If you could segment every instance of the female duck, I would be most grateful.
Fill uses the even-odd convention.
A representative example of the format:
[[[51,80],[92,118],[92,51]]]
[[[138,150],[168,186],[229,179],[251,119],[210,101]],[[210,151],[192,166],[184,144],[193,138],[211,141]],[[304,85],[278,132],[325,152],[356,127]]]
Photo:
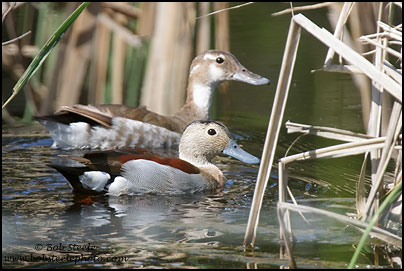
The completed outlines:
[[[83,105],[63,106],[55,115],[36,117],[50,132],[54,142],[53,147],[67,149],[80,149],[87,148],[94,149],[98,148],[103,149],[134,147],[152,148],[157,147],[168,147],[179,142],[180,134],[188,124],[195,120],[209,120],[209,112],[213,91],[222,81],[233,80],[240,81],[255,85],[269,84],[269,80],[246,69],[231,53],[217,50],[208,50],[195,58],[191,64],[187,92],[186,104],[173,116],[165,116],[149,111],[144,107],[135,108],[122,105],[107,105],[87,106]]]
[[[226,149],[231,148],[234,154],[228,129],[220,123],[213,121],[195,121],[187,126],[180,140],[179,149],[179,158],[165,158],[140,150],[138,154],[124,154],[114,153],[114,157],[106,157],[106,152],[89,154],[82,157],[69,157],[86,165],[79,167],[71,167],[56,165],[51,165],[66,177],[75,192],[90,194],[106,193],[110,195],[117,196],[124,194],[140,194],[145,193],[168,194],[175,194],[192,193],[205,190],[210,190],[223,187],[226,179],[220,169],[211,163],[211,159],[222,151],[228,154]]]

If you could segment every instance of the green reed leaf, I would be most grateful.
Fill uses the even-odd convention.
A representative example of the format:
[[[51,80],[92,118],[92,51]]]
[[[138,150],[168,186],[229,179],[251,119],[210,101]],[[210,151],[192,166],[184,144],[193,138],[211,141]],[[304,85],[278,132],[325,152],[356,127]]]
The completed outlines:
[[[362,236],[353,256],[348,267],[348,269],[352,269],[357,261],[357,260],[362,249],[372,228],[377,221],[380,215],[388,205],[392,203],[402,192],[402,182],[400,182],[388,195],[380,206],[376,213],[375,213],[365,231]]]

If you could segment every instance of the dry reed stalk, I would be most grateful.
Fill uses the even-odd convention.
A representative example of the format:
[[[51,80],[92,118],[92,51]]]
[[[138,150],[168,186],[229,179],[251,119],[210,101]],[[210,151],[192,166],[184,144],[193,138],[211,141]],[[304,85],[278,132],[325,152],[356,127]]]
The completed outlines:
[[[105,101],[105,91],[107,79],[108,58],[110,47],[111,31],[106,24],[101,22],[103,21],[100,18],[107,15],[101,14],[97,15],[97,24],[95,33],[94,44],[95,47],[92,56],[90,75],[89,93],[88,98],[88,103],[93,104],[103,104]]]
[[[102,2],[102,7],[109,8],[116,12],[120,13],[126,17],[133,19],[137,19],[139,18],[141,14],[141,10],[138,8],[137,8],[126,2]]]
[[[398,69],[394,67],[391,63],[386,60],[385,59],[383,69],[387,75],[391,77],[393,79],[399,84],[402,84],[402,75],[401,70]]]
[[[328,7],[329,11],[328,15],[330,23],[336,31],[340,31],[345,34],[339,38],[352,48],[356,48],[357,51],[361,53],[364,51],[363,46],[355,41],[357,36],[360,32],[361,20],[357,19],[359,10],[358,5],[360,3],[348,4],[346,2],[341,10],[341,3],[336,3]],[[340,68],[336,65],[332,65],[328,55],[325,61],[327,65],[323,70],[333,72],[337,71],[352,72],[351,76],[360,93],[362,109],[362,118],[364,127],[367,128],[369,121],[371,98],[369,89],[370,85],[368,80],[358,68],[342,64],[342,59],[340,59]],[[350,26],[349,31],[346,26],[347,18],[349,18]],[[352,16],[347,17],[350,13]],[[329,48],[329,52],[333,49]],[[354,23],[353,20],[357,20]]]
[[[26,36],[32,33],[30,32],[32,31],[29,31],[17,37],[12,39],[5,42],[2,42],[2,46],[6,46],[7,45],[15,42],[22,39]]]
[[[108,63],[108,59],[110,48],[111,31],[114,33],[112,43],[113,43],[111,75],[111,84],[112,88],[111,99],[111,103],[116,104],[122,104],[124,99],[124,91],[123,87],[124,83],[124,72],[126,52],[126,45],[133,47],[140,48],[143,44],[141,38],[122,25],[120,24],[125,24],[127,19],[124,15],[117,13],[111,15],[115,16],[115,20],[103,13],[97,15],[97,26],[95,36],[95,49],[92,57],[90,77],[90,87],[88,99],[89,103],[93,103],[100,104],[105,103],[105,96],[107,79]]]
[[[287,191],[289,196],[291,199],[293,203],[293,204],[298,205],[296,200],[292,193],[292,192],[288,186],[286,186]],[[300,211],[299,213],[304,221],[308,224],[310,224],[309,222]]]
[[[137,30],[137,34],[142,37],[147,38],[149,39],[152,35],[154,27],[155,18],[156,14],[156,10],[157,2],[141,2],[140,6],[141,12],[139,19]]]
[[[392,114],[386,107],[386,100],[390,105],[393,101],[392,97],[383,93],[384,87],[372,80],[372,107],[368,133],[374,135],[385,134],[386,127],[387,128],[387,138],[385,147],[380,151],[375,151],[371,152],[372,175],[372,187],[367,201],[362,219],[365,220],[373,212],[377,210],[379,200],[379,193],[383,183],[382,179],[391,156],[396,141],[392,140],[394,132],[398,136],[397,128],[401,128],[401,122],[397,123],[397,112],[401,112],[402,105],[400,100],[400,106],[395,100]],[[385,11],[384,7],[385,3],[380,3],[378,16],[377,33],[366,36],[362,36],[360,40],[371,44],[375,46],[375,65],[380,71],[384,72],[388,70],[387,74],[394,74],[394,71],[386,65],[386,57],[390,54],[400,60],[402,55],[388,47],[391,37],[401,44],[401,34],[396,33],[391,36],[391,27],[387,27],[381,22],[382,18],[388,16],[383,16]],[[401,85],[401,80],[395,79],[399,76],[395,76],[391,78]],[[387,33],[381,32],[384,28],[389,31]],[[391,115],[390,119],[387,122],[387,116]],[[385,123],[389,123],[388,129]]]
[[[333,47],[335,51],[353,65],[354,65],[363,71],[363,73],[376,82],[381,85],[393,96],[399,101],[402,102],[402,95],[401,86],[389,77],[382,72],[375,68],[374,65],[365,59],[363,57],[341,41],[335,39],[328,31],[323,28],[321,29],[301,14],[297,15],[293,17],[294,22],[295,21],[306,30],[326,45],[330,47]]]
[[[259,216],[265,189],[269,178],[279,134],[281,123],[285,108],[294,65],[298,46],[300,38],[301,28],[292,20],[290,26],[286,44],[277,87],[271,114],[268,126],[264,147],[259,170],[251,208],[244,241],[244,247],[253,249],[256,235],[256,230],[258,226]]]
[[[392,49],[388,47],[387,48],[385,44],[381,44],[379,41],[379,38],[386,38],[386,35],[378,35],[376,38],[376,40],[371,39],[366,36],[363,36],[358,39],[364,43],[368,43],[380,48],[388,53],[389,53],[401,60],[401,53]]]
[[[337,24],[336,24],[334,32],[334,37],[337,39],[342,40],[342,35],[344,28],[344,26],[346,22],[354,4],[353,2],[345,2],[338,18]],[[327,53],[327,55],[324,62],[324,66],[328,66],[331,62],[334,56],[335,52],[331,47],[330,47]]]
[[[398,182],[400,182],[402,178],[402,149],[401,147],[398,151],[398,155],[397,157],[395,170],[394,177],[394,182],[393,184],[394,186],[398,184]]]
[[[295,260],[294,262],[291,238],[293,235],[291,227],[290,216],[288,210],[284,211],[277,207],[277,213],[280,226],[280,258],[283,259],[288,257],[290,259],[290,263],[296,265]],[[288,174],[287,165],[283,163],[278,163],[279,181],[278,189],[279,193],[279,202],[283,202],[286,201],[287,197],[286,189],[288,184]]]
[[[3,3],[2,1],[2,23],[3,23],[5,19],[11,10],[13,10],[16,6],[16,2],[11,2],[9,3],[5,2]]]
[[[289,13],[293,13],[297,11],[308,10],[316,9],[326,7],[335,4],[335,2],[326,2],[318,4],[304,6],[296,7],[291,8],[287,9],[274,13],[272,13],[272,16],[277,16]]]
[[[294,59],[296,55],[300,34],[301,27],[303,28],[337,53],[355,68],[361,71],[371,79],[379,86],[383,88],[396,99],[397,110],[390,120],[389,132],[387,137],[379,137],[357,141],[358,140],[357,136],[348,131],[349,137],[345,138],[347,140],[354,140],[357,142],[352,142],[329,147],[294,155],[280,159],[279,166],[279,201],[280,207],[286,201],[287,181],[287,164],[293,161],[320,158],[341,157],[354,154],[363,153],[378,149],[383,149],[382,154],[382,162],[378,169],[378,176],[384,173],[386,164],[390,157],[393,148],[401,130],[401,114],[396,114],[401,111],[401,104],[402,100],[401,85],[385,74],[355,51],[324,29],[321,29],[301,14],[298,14],[292,18],[280,74],[279,81],[267,133],[255,190],[244,242],[244,246],[253,247],[254,243],[259,211],[261,207],[262,199],[272,162],[279,129],[273,129],[275,120],[279,121],[283,117],[284,103],[286,101],[289,85],[290,80],[293,69]],[[330,137],[336,132],[345,136],[347,131],[323,127],[315,131],[315,133],[321,132]],[[287,224],[289,220],[287,212],[285,212],[280,219],[280,223]],[[290,233],[281,228],[281,238],[284,238]],[[366,208],[370,202],[374,201],[369,197]],[[283,104],[282,110],[277,109]],[[340,21],[346,20],[346,15],[342,15],[345,19]],[[361,137],[367,137],[362,134]],[[289,55],[293,55],[292,59]],[[342,219],[350,219],[345,217]]]
[[[389,36],[391,39],[395,39],[401,41],[402,41],[402,32],[401,27],[397,26],[396,27],[392,27],[381,21],[378,21],[377,24],[385,33],[384,34]]]
[[[168,115],[173,114],[179,110],[183,104],[185,99],[185,93],[187,82],[189,66],[192,58],[192,43],[195,20],[195,3],[176,3],[160,2],[157,3],[155,28],[151,42],[148,61],[142,90],[141,101],[141,105],[145,105],[151,110],[160,114]]]
[[[27,3],[25,2],[2,2],[2,23],[4,23],[4,21],[9,13],[14,9],[15,9]]]
[[[361,141],[359,140],[374,138],[370,136],[365,134],[351,132],[351,131],[335,128],[326,127],[294,123],[289,121],[288,120],[285,124],[288,133],[293,133],[298,132],[300,133],[311,134],[327,138],[338,140],[351,142],[354,141]]]
[[[209,49],[210,49],[210,19],[212,18],[206,17],[202,18],[198,21],[197,33],[196,52],[197,55]],[[209,12],[210,8],[210,3],[208,2],[199,2],[199,13],[202,14],[206,14]]]
[[[49,114],[55,110],[55,102],[57,94],[60,77],[63,69],[61,68],[54,68],[52,73],[50,77],[50,82],[48,86],[48,90],[47,94],[43,100],[41,104],[40,111],[40,115],[45,115]],[[64,58],[68,41],[70,40],[71,28],[63,35],[60,41],[58,46],[59,46],[54,67],[62,67],[64,62]],[[74,11],[76,7],[75,3],[69,2],[71,3],[67,3],[65,14],[65,17],[67,17]]]
[[[334,158],[347,156],[354,155],[367,152],[371,150],[383,148],[385,144],[386,137],[381,137],[377,138],[369,139],[364,140],[346,143],[331,146],[314,150],[304,152],[281,158],[279,161],[286,164],[295,161],[300,161],[313,159],[326,158]]]
[[[65,54],[63,69],[60,80],[59,99],[57,99],[57,107],[64,105],[78,104],[91,54],[91,43],[94,29],[95,29],[96,18],[93,13],[86,9],[78,18],[72,27],[71,39],[68,42]],[[99,4],[94,4],[89,6],[89,9],[96,10],[99,8]]]
[[[230,51],[229,21],[228,2],[214,2],[214,9],[219,10],[223,10],[223,12],[218,13],[214,16],[215,20],[215,49],[223,50],[226,51]],[[223,82],[218,89],[219,93],[224,97],[228,97],[229,93],[229,82]],[[225,98],[222,106],[224,112],[230,112],[231,106],[231,98]],[[207,18],[205,16],[202,20]]]
[[[115,32],[113,38],[113,45],[111,74],[111,84],[112,88],[111,97],[111,104],[122,104],[123,102],[124,91],[123,88],[124,81],[124,77],[125,71],[124,73],[126,50],[126,45],[125,41],[119,32]],[[121,24],[125,24],[127,20],[125,16],[121,14],[115,14],[114,19]]]
[[[383,87],[376,81],[372,80],[372,89],[371,87],[372,95],[372,99],[371,108],[368,126],[367,133],[372,136],[377,137],[381,135],[382,106],[383,91]],[[377,180],[377,169],[380,164],[380,154],[381,150],[373,150],[370,152],[371,168],[371,175],[372,187],[376,186]],[[383,52],[380,47],[375,49],[374,63],[375,67],[379,70],[381,70],[381,64],[383,60],[384,56]],[[378,209],[379,203],[379,193],[377,193],[373,206]],[[379,6],[378,18],[380,21],[382,14],[382,2]],[[365,203],[364,214],[363,218],[365,219],[366,215],[366,205]],[[380,29],[377,29],[378,34]],[[380,39],[380,36],[377,37]]]
[[[285,210],[281,208],[277,208],[277,215],[280,226],[281,236],[280,234],[281,239],[281,248],[280,259],[288,257],[289,261],[289,268],[292,269],[296,269],[297,267],[296,262],[293,255],[293,234],[290,227],[289,210]],[[285,247],[282,247],[284,243]],[[284,242],[282,242],[283,239]]]
[[[382,152],[381,151],[381,156],[374,179],[372,179],[372,187],[370,192],[366,203],[365,212],[362,218],[363,222],[369,214],[370,215],[369,211],[374,202],[375,197],[377,192],[381,186],[382,182],[382,179],[387,167],[387,165],[391,157],[393,149],[398,138],[402,127],[402,106],[399,102],[395,102],[389,124],[389,126]]]
[[[221,12],[215,16],[215,48],[221,50],[230,51],[229,32],[229,15],[227,11],[228,9],[228,2],[214,2],[214,8],[216,9],[223,10],[223,12]]]
[[[215,11],[208,14],[202,15],[196,18],[197,19],[199,19],[210,16],[214,14],[215,14],[225,11],[238,8],[255,3],[253,2],[250,2],[242,4],[235,6],[231,7],[218,10]]]
[[[364,160],[362,163],[360,174],[358,180],[358,182],[356,186],[356,211],[357,217],[361,217],[365,210],[366,198],[365,178],[366,172],[366,168],[368,161],[369,156],[369,152],[366,152],[364,156]]]
[[[140,47],[143,45],[142,40],[139,36],[135,34],[131,31],[114,20],[108,16],[102,13],[98,15],[98,22],[104,24],[110,30],[120,35],[123,40],[129,45],[133,47]]]

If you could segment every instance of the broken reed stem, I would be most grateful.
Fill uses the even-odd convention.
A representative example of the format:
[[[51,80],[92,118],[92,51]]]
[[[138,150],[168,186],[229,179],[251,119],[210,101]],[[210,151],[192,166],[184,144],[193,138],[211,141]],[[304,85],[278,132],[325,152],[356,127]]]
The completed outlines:
[[[272,16],[279,16],[288,13],[292,12],[292,13],[297,11],[308,10],[316,9],[326,7],[330,5],[336,3],[334,2],[326,2],[324,3],[316,4],[312,5],[297,7],[287,9],[274,13],[272,13]]]
[[[31,31],[29,31],[15,38],[8,41],[2,43],[2,47],[3,46],[10,44],[19,40],[23,38],[31,33]]]
[[[9,12],[15,8],[17,3],[15,2],[10,2],[8,7],[6,11],[2,14],[2,23],[3,23],[5,19],[9,13]]]
[[[246,3],[239,5],[223,9],[218,10],[201,16],[200,16],[195,19],[198,19],[213,15],[217,13],[233,9],[239,8],[253,3],[255,2],[249,2],[247,3]]]

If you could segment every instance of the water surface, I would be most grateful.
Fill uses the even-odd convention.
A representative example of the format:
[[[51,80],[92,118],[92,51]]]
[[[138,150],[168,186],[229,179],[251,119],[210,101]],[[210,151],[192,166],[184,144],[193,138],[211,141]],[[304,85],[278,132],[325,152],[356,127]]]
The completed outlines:
[[[258,169],[258,165],[247,165],[227,157],[216,157],[215,162],[230,180],[222,192],[177,196],[158,196],[154,195],[111,197],[95,197],[91,203],[81,202],[82,198],[73,195],[64,177],[45,164],[59,161],[56,155],[67,153],[49,148],[52,141],[49,137],[3,137],[3,188],[2,243],[4,267],[42,267],[46,268],[63,267],[153,267],[244,268],[248,267],[263,268],[278,268],[289,263],[279,259],[279,228],[276,214],[277,186],[276,168],[266,190],[257,236],[256,247],[254,253],[244,253],[242,245]],[[361,236],[357,231],[329,218],[313,215],[305,215],[311,224],[306,224],[300,216],[292,213],[292,226],[297,239],[295,253],[299,267],[344,267],[353,252],[352,244],[356,244]],[[293,168],[290,186],[297,199],[306,199],[305,204],[342,213],[354,211],[354,199],[355,159],[351,159],[353,167],[346,163],[329,163],[319,166],[307,163]],[[244,140],[238,140],[250,151],[254,152],[263,143],[263,134],[243,131]],[[161,153],[173,154],[173,150],[155,150]],[[343,170],[343,174],[334,175]],[[26,131],[32,127],[25,127]]]

